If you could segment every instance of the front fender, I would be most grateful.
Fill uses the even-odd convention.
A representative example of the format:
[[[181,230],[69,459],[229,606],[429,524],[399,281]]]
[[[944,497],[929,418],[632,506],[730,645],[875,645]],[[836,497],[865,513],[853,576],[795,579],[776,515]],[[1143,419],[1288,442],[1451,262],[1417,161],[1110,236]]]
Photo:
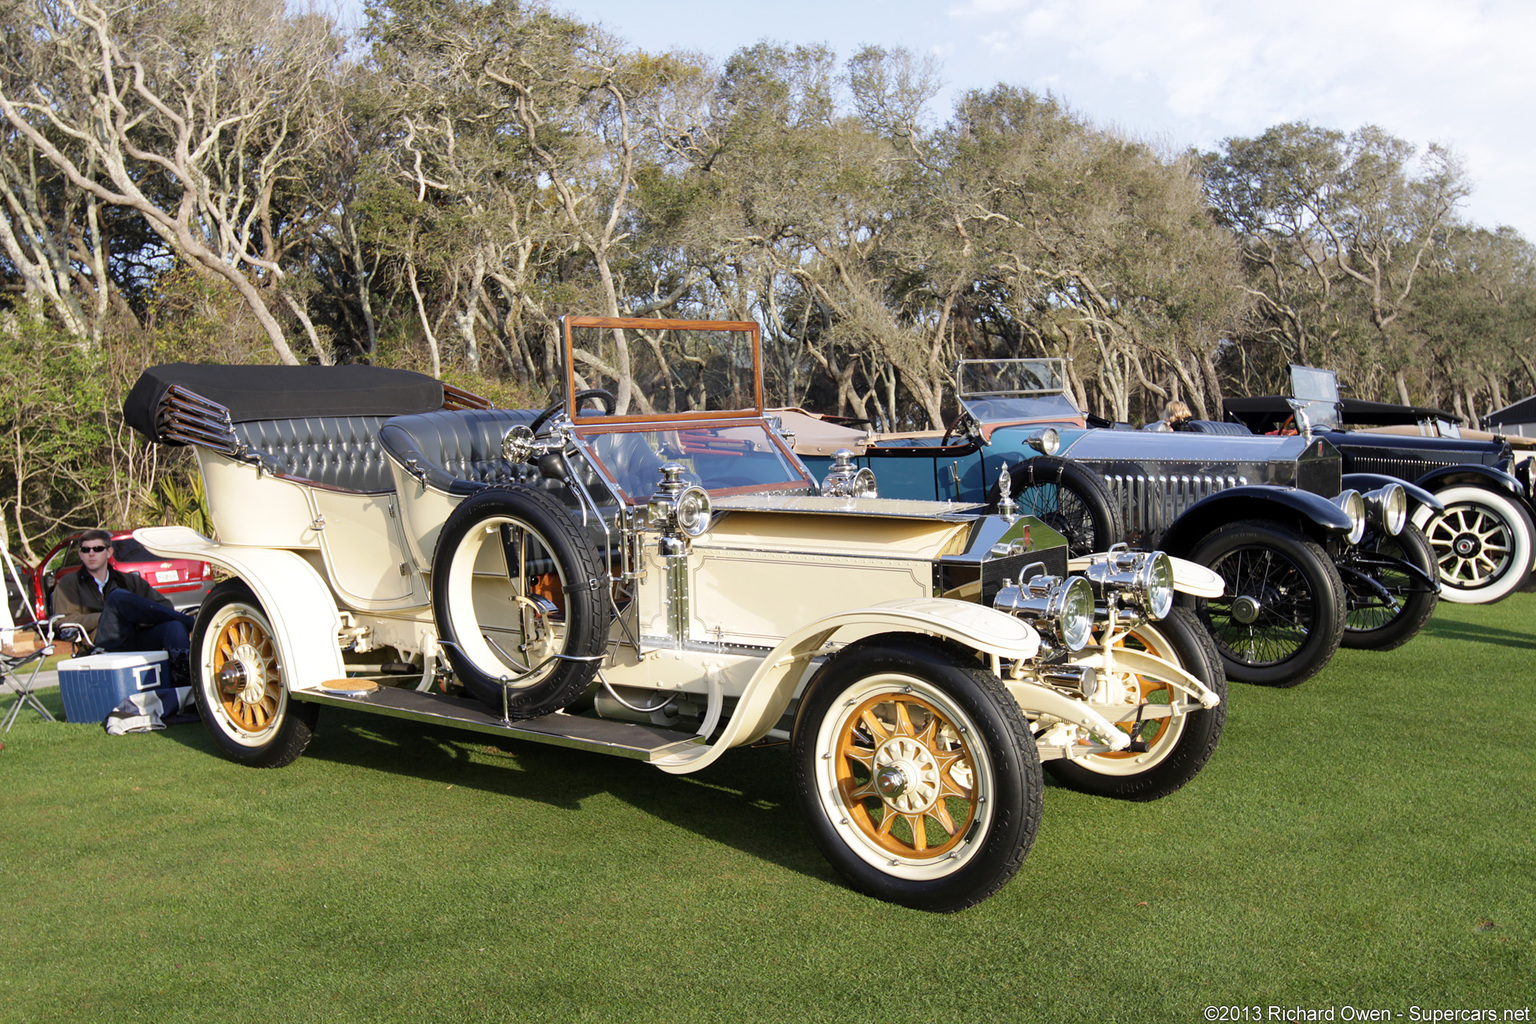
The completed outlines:
[[[1173,555],[1168,555],[1173,569],[1175,591],[1197,597],[1211,599],[1222,597],[1225,586],[1225,579],[1205,566]],[[1069,572],[1080,575],[1084,573],[1093,562],[1106,556],[1108,552],[1099,552],[1073,558],[1068,563]]]
[[[1348,534],[1352,526],[1349,515],[1328,499],[1308,491],[1269,485],[1245,485],[1224,490],[1196,502],[1177,519],[1160,540],[1158,546],[1171,554],[1187,554],[1199,540],[1220,527],[1243,521],[1265,520],[1299,524],[1303,532],[1314,537]]]
[[[163,557],[195,559],[210,562],[232,572],[251,588],[270,622],[277,645],[286,683],[290,690],[314,689],[324,682],[346,676],[337,638],[342,624],[335,601],[324,579],[296,553],[280,549],[227,545],[205,538],[188,527],[153,527],[134,530],[134,538],[150,551]]]
[[[729,720],[717,740],[653,762],[665,772],[681,774],[697,771],[712,763],[728,749],[760,740],[779,720],[792,697],[806,679],[814,659],[830,653],[824,647],[837,634],[864,636],[890,632],[919,633],[941,637],[998,659],[1029,660],[1039,654],[1039,636],[1030,625],[1011,615],[977,604],[939,598],[909,598],[842,612],[819,620],[790,635],[767,655],[747,684]]]
[[[1464,464],[1439,468],[1422,476],[1415,482],[1418,487],[1431,491],[1437,491],[1451,486],[1466,485],[1485,487],[1503,494],[1516,501],[1529,512],[1533,511],[1530,501],[1519,480],[1509,472],[1493,467],[1477,464]]]

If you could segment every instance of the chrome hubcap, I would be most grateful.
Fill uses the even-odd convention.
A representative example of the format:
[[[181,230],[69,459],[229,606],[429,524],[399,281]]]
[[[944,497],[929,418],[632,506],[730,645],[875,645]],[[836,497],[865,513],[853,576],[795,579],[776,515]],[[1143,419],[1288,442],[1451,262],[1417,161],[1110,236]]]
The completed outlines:
[[[904,794],[908,784],[906,776],[899,766],[892,765],[881,767],[876,776],[876,786],[882,798],[888,801],[894,800]]]
[[[237,691],[236,696],[242,702],[249,705],[259,704],[266,695],[266,682],[259,653],[248,645],[241,644],[235,651],[233,655],[219,671],[218,678],[221,689],[227,693]]]
[[[924,744],[911,737],[895,737],[878,750],[874,759],[874,781],[876,790],[886,804],[901,813],[912,814],[926,812],[938,799],[942,788],[938,762]]]

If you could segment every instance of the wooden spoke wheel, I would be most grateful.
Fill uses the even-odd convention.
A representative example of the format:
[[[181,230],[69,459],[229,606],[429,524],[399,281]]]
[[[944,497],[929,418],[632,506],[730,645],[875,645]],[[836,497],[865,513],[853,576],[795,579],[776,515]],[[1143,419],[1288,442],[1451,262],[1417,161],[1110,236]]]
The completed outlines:
[[[259,736],[275,724],[285,696],[281,671],[275,645],[266,624],[244,609],[232,607],[219,623],[213,642],[211,666],[213,681],[222,713],[242,732]]]
[[[283,655],[268,616],[244,582],[234,580],[216,586],[201,606],[191,638],[195,696],[204,726],[228,758],[256,767],[279,767],[296,759],[310,742],[319,707],[291,700],[283,669]]]
[[[1145,704],[1148,712],[1140,722],[1120,726],[1140,742],[1139,749],[1086,754],[1073,758],[1047,761],[1045,767],[1059,782],[1081,791],[1114,798],[1143,801],[1169,795],[1193,778],[1208,763],[1225,725],[1227,686],[1213,641],[1188,609],[1175,607],[1163,620],[1138,624],[1116,641],[1116,647],[1147,652],[1183,669],[1221,697],[1221,703],[1208,710],[1162,677],[1149,673],[1126,673],[1100,679],[1100,687],[1113,688],[1117,704],[1129,707]]]
[[[912,679],[896,676],[868,681],[871,695],[829,721],[829,739],[835,747],[829,768],[849,816],[850,838],[915,864],[948,855],[979,821],[976,756],[964,741],[952,710],[910,691]],[[984,769],[980,777],[987,780],[991,774]]]
[[[1022,711],[1000,682],[959,653],[934,640],[907,634],[886,634],[851,644],[822,666],[806,693],[795,731],[794,748],[797,794],[813,839],[834,866],[860,891],[924,911],[954,911],[976,903],[1002,887],[1021,865],[1037,830],[1043,800],[1038,754]]]

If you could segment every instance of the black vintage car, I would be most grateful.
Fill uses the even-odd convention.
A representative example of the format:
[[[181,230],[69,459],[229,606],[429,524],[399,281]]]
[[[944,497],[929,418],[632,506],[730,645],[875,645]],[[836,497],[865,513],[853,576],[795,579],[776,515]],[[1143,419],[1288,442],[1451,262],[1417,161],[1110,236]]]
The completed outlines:
[[[1447,411],[1341,398],[1334,371],[1292,366],[1292,395],[1228,399],[1223,405],[1229,424],[1258,433],[1281,432],[1301,428],[1327,440],[1339,451],[1345,473],[1365,474],[1412,483],[1433,494],[1445,508],[1419,507],[1413,516],[1434,550],[1444,598],[1459,603],[1491,603],[1518,589],[1536,566],[1536,509],[1531,458],[1517,463],[1509,439],[1496,435],[1467,436]]]
[[[794,410],[779,411],[802,459],[818,474],[837,465],[837,449],[848,448],[847,462],[873,471],[882,495],[985,502],[995,506],[1007,495],[1024,512],[1041,517],[1069,539],[1077,556],[1121,542],[1154,547],[1207,566],[1225,580],[1224,595],[1193,599],[1194,609],[1213,637],[1230,679],[1273,685],[1296,685],[1322,668],[1340,645],[1379,650],[1397,647],[1418,633],[1437,601],[1432,554],[1418,531],[1405,527],[1407,496],[1397,481],[1346,478],[1338,451],[1325,438],[1254,436],[1237,425],[1211,424],[1209,434],[1097,428],[1072,400],[1060,359],[964,360],[956,367],[961,416],[949,431],[873,436]]]

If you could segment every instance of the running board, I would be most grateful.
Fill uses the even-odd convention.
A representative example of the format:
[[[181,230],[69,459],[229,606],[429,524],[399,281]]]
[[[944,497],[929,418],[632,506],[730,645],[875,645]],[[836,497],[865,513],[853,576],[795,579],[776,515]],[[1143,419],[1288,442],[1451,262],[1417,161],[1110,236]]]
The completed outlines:
[[[649,761],[673,756],[698,744],[698,737],[679,738],[679,732],[651,725],[569,715],[559,712],[533,719],[506,722],[479,701],[394,687],[383,687],[372,693],[347,695],[300,689],[289,691],[292,699],[450,727]]]

